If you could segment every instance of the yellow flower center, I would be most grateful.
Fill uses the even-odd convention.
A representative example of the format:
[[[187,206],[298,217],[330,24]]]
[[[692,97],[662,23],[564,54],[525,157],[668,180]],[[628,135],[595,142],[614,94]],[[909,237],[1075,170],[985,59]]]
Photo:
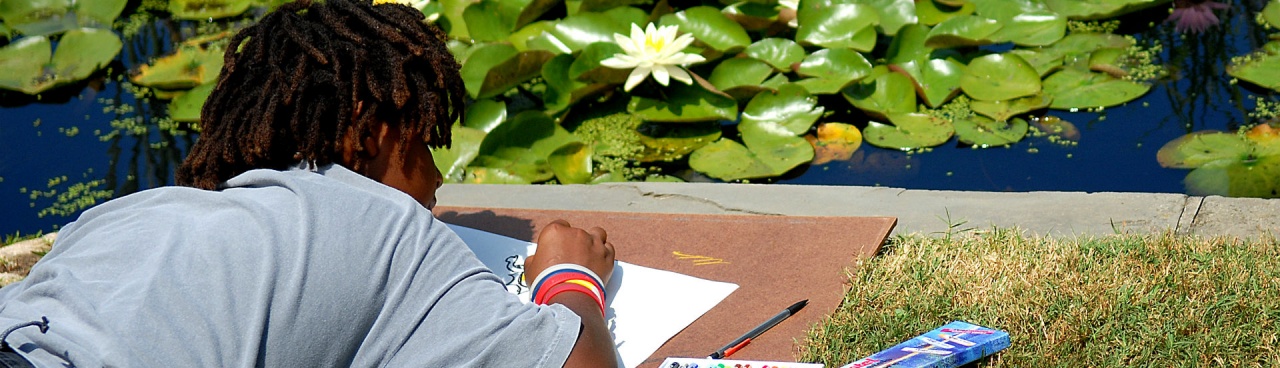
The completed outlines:
[[[665,43],[665,40],[660,37],[655,37],[651,35],[646,37],[646,45],[656,51],[661,51],[661,50]]]

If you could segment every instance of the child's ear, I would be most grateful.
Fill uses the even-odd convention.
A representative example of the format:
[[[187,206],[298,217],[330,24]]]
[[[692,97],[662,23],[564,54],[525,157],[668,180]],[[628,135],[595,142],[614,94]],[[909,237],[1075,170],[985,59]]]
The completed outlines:
[[[371,135],[363,138],[363,152],[369,157],[376,157],[381,153],[392,150],[393,146],[399,143],[398,136],[391,131],[393,130],[387,123],[376,123]]]

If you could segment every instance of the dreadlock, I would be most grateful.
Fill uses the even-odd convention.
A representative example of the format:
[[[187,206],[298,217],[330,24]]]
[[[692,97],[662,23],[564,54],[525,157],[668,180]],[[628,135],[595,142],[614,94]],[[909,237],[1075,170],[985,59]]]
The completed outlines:
[[[355,138],[371,137],[379,122],[401,130],[401,155],[411,139],[422,139],[432,148],[447,147],[451,139],[451,124],[459,118],[465,92],[457,63],[445,46],[446,35],[437,27],[423,22],[424,14],[412,8],[396,4],[373,5],[369,0],[302,0],[284,5],[231,38],[220,77],[201,112],[201,136],[175,174],[178,185],[214,190],[219,184],[246,171],[258,168],[283,169],[303,161],[321,166],[340,159],[339,144],[344,134],[361,134]]]

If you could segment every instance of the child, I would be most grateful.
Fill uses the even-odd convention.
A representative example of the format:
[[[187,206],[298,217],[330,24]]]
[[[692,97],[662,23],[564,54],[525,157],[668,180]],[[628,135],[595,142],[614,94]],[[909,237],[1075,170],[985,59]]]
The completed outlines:
[[[610,366],[618,360],[604,319],[602,286],[612,274],[614,255],[603,229],[577,229],[560,220],[540,231],[538,253],[526,260],[527,275],[542,275],[537,301],[550,305],[525,304],[506,291],[500,278],[488,271],[457,236],[429,213],[442,180],[428,148],[449,145],[451,125],[463,110],[464,90],[457,63],[445,47],[445,35],[416,10],[397,4],[372,5],[369,0],[301,0],[281,7],[231,39],[223,71],[202,112],[201,136],[176,174],[180,187],[156,188],[120,198],[91,209],[61,231],[57,243],[22,282],[0,289],[0,327],[7,327],[0,362],[25,360],[37,366],[287,366],[291,367],[378,366],[462,367],[467,366]]]

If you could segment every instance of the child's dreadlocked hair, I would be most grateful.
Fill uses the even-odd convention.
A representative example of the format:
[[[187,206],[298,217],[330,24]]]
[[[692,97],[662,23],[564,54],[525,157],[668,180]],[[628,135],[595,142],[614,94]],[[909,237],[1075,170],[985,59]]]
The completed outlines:
[[[436,27],[423,22],[424,15],[413,8],[396,4],[372,5],[370,0],[301,0],[283,5],[231,39],[223,70],[201,113],[201,136],[175,174],[179,185],[214,190],[221,183],[248,170],[259,168],[283,169],[304,161],[322,166],[341,158],[337,149],[344,133],[360,134],[359,138],[371,136],[379,121],[400,129],[402,151],[410,139],[423,139],[432,148],[448,146],[451,139],[451,124],[457,120],[463,105],[465,91],[457,63],[445,46],[446,36]]]

